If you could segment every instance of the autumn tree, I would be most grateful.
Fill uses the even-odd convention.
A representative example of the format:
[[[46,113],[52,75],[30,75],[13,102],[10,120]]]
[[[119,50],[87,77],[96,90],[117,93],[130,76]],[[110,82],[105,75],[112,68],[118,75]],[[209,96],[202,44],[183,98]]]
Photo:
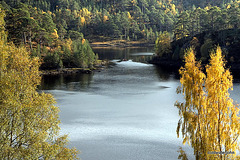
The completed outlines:
[[[68,149],[66,146],[67,140],[67,136],[58,137],[59,127],[59,108],[54,105],[55,101],[52,95],[36,91],[41,79],[39,75],[39,58],[31,58],[29,52],[23,47],[18,48],[12,44],[8,44],[6,41],[6,35],[4,32],[4,12],[0,9],[0,26],[1,30],[0,37],[0,112],[0,157],[7,160],[14,159],[77,159],[76,155],[77,153],[76,149]]]
[[[225,68],[225,63],[222,57],[221,48],[217,47],[216,51],[213,51],[210,57],[210,63],[206,67],[206,75],[202,72],[200,63],[195,60],[194,50],[190,49],[186,52],[185,59],[185,66],[180,69],[181,80],[180,78],[181,86],[176,92],[184,94],[185,103],[176,102],[177,108],[178,106],[180,118],[177,129],[177,136],[182,131],[183,143],[188,142],[193,148],[196,159],[237,159],[237,151],[239,151],[239,144],[238,137],[240,133],[239,126],[240,128],[239,106],[235,104],[229,96],[229,89],[233,88],[232,77],[229,70]]]

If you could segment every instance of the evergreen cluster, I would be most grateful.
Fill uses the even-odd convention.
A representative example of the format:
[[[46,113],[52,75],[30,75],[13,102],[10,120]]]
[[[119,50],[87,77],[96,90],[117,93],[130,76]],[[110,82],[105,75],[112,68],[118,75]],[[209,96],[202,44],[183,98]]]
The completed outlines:
[[[118,0],[40,0],[4,0],[0,2],[7,14],[6,19],[6,28],[9,34],[8,38],[16,44],[27,44],[33,55],[44,57],[45,66],[43,63],[42,68],[58,68],[63,66],[70,67],[89,67],[93,65],[97,58],[94,54],[89,46],[88,41],[82,44],[83,35],[92,42],[113,39],[138,40],[144,39],[150,42],[154,42],[157,38],[156,45],[158,55],[170,57],[176,59],[182,58],[185,48],[189,47],[190,43],[196,43],[197,47],[197,54],[201,55],[205,55],[205,59],[210,56],[208,50],[215,44],[216,38],[212,34],[215,32],[232,29],[236,31],[239,27],[240,13],[238,0],[214,0],[216,1],[202,0],[195,1],[189,0]],[[220,46],[227,48],[227,44],[232,44],[232,40],[227,40],[227,35],[222,31]],[[79,45],[84,45],[79,48],[88,48],[82,50],[81,56],[76,56]],[[158,40],[165,37],[166,42],[163,43]],[[76,57],[86,58],[83,60],[76,60]],[[195,36],[204,33],[204,37]],[[162,44],[166,44],[165,48],[161,49]],[[170,45],[165,43],[171,43],[172,40],[176,41]],[[180,40],[181,43],[175,43]]]
[[[68,29],[61,28],[62,24],[63,25],[67,23],[60,20],[67,20],[68,17],[63,18],[64,13],[54,13],[49,10],[44,11],[44,3],[38,8],[31,4],[29,0],[28,2],[22,1],[1,1],[2,8],[6,11],[6,15],[5,19],[6,23],[6,29],[8,33],[8,41],[12,41],[17,45],[23,45],[27,47],[31,52],[33,56],[37,56],[41,58],[43,62],[41,66],[42,69],[55,69],[65,67],[75,67],[90,68],[96,63],[97,57],[92,50],[90,46],[88,41],[84,39],[84,37],[80,30]],[[68,21],[67,24],[70,25],[72,21]],[[36,5],[38,1],[32,1]]]
[[[156,41],[156,53],[161,57],[165,59],[177,60],[182,59],[184,55],[184,51],[191,46],[195,49],[197,58],[205,62],[210,58],[210,53],[212,49],[219,45],[223,48],[223,54],[227,60],[231,63],[239,63],[239,58],[240,34],[240,1],[235,1],[219,6],[207,6],[203,8],[197,7],[199,8],[193,7],[192,9],[183,11],[179,14],[174,24],[173,31],[166,36],[165,32],[160,33]],[[171,40],[168,39],[171,38]]]
[[[115,39],[138,40],[143,38],[147,40],[154,41],[160,31],[167,31],[171,32],[173,28],[176,16],[178,15],[179,10],[183,10],[180,4],[176,6],[174,1],[170,0],[163,1],[151,0],[122,0],[118,1],[114,0],[89,0],[91,1],[83,0],[40,0],[36,1],[30,0],[6,0],[2,2],[5,9],[19,8],[30,13],[30,17],[37,19],[33,16],[35,11],[38,15],[41,12],[47,16],[46,20],[51,17],[54,26],[61,40],[67,37],[74,38],[78,37],[82,32],[88,40],[94,39],[98,39],[102,37],[108,37],[111,39]],[[43,20],[41,24],[46,22],[51,27],[50,23]],[[21,3],[26,4],[24,8]]]

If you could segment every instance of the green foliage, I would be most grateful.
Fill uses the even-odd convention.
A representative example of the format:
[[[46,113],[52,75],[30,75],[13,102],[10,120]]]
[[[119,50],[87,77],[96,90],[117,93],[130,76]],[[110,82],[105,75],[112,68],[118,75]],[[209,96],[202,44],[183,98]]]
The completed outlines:
[[[51,16],[58,30],[61,34],[65,32],[64,30],[69,31],[71,30],[79,32],[83,32],[85,36],[108,36],[114,38],[119,38],[120,35],[124,35],[125,40],[129,36],[130,39],[136,39],[136,36],[133,36],[133,32],[138,37],[147,39],[147,35],[144,35],[141,31],[152,28],[152,32],[169,31],[173,28],[174,20],[175,16],[178,12],[176,4],[177,1],[169,1],[165,2],[159,1],[133,0],[123,0],[117,1],[103,0],[99,1],[95,0],[88,1],[82,0],[70,0],[72,1],[56,0],[55,1],[45,0],[35,1],[31,0],[27,1],[23,0],[16,1],[6,0],[6,3],[13,8],[21,2],[29,6],[32,6],[32,12],[36,6],[38,11],[43,10],[47,14],[52,13]],[[51,22],[46,19],[45,23]],[[43,28],[47,28],[42,26],[41,26]],[[48,24],[51,26],[51,23]]]
[[[210,53],[214,46],[213,47],[213,43],[211,39],[207,39],[207,41],[206,39],[204,43],[201,47],[201,57],[203,61],[207,60],[210,56]]]
[[[48,53],[44,58],[43,60],[44,62],[41,67],[41,69],[58,69],[63,67],[63,63],[61,58],[60,55],[59,51],[57,51],[53,53]]]
[[[87,68],[92,68],[94,63],[95,63],[96,59],[97,59],[96,56],[92,50],[87,40],[83,39],[82,41],[75,41],[73,44],[74,51],[73,52],[74,61],[73,61],[76,66],[79,67],[85,68],[89,67]]]
[[[181,57],[179,57],[180,53],[179,55],[180,51],[180,49],[178,45],[175,49],[173,54],[172,57],[173,60],[177,60]]]
[[[225,1],[221,0],[215,1],[207,1],[203,0],[195,1],[184,0],[180,1],[174,0],[168,0],[164,1],[156,0],[121,0],[117,1],[103,0],[93,0],[89,1],[83,0],[41,0],[37,1],[29,0],[6,0],[1,2],[2,6],[7,11],[6,26],[9,34],[8,39],[18,45],[24,44],[34,52],[38,43],[41,47],[46,45],[52,54],[56,49],[62,48],[64,41],[69,38],[73,40],[82,39],[86,37],[91,40],[103,38],[133,40],[137,40],[144,39],[150,42],[154,42],[157,39],[158,33],[166,31],[172,35],[174,40],[188,40],[188,37],[192,38],[198,34],[207,33],[213,34],[220,31],[230,29],[234,29],[237,35],[237,30],[240,26],[240,18],[239,1]],[[166,50],[158,52],[159,56],[168,55],[177,59],[177,55]],[[225,46],[228,35],[220,35],[222,43],[221,46]],[[180,49],[188,47],[192,45],[178,44]],[[200,45],[196,49],[200,54]],[[214,42],[217,37],[210,37]],[[199,38],[199,45],[204,43]],[[61,58],[65,57],[61,50]],[[171,46],[174,50],[177,46]],[[238,39],[234,39],[238,44]]]
[[[76,149],[71,149],[67,148],[67,136],[58,137],[59,127],[59,108],[54,105],[55,101],[52,95],[44,93],[40,93],[36,91],[41,79],[39,69],[40,64],[38,58],[36,57],[31,58],[25,47],[17,47],[11,43],[6,43],[6,36],[3,30],[0,34],[0,91],[0,155],[1,159],[77,159],[76,155],[78,153]],[[0,27],[4,29],[4,19],[3,21],[4,13],[0,8]]]
[[[165,31],[165,32],[159,34],[159,35],[155,43],[155,51],[160,57],[164,56],[168,56],[168,55],[171,51],[171,38],[169,33]]]
[[[35,2],[27,3],[24,0],[24,3],[18,3],[20,2],[12,3],[7,1],[6,0],[7,4],[3,2],[4,8],[7,8],[6,27],[9,34],[9,41],[13,41],[17,45],[24,45],[31,50],[33,56],[38,57],[44,59],[40,69],[55,69],[64,67],[75,67],[77,66],[92,67],[94,64],[95,55],[92,51],[87,41],[83,48],[84,49],[78,52],[87,52],[85,53],[81,53],[82,56],[78,56],[78,59],[75,59],[74,54],[76,55],[77,52],[73,53],[74,46],[68,43],[64,44],[66,42],[71,42],[67,40],[70,39],[81,42],[84,38],[82,33],[80,31],[81,28],[84,28],[79,20],[83,15],[85,20],[89,20],[90,17],[88,17],[90,12],[86,9],[81,9],[78,13],[76,10],[73,14],[68,8],[62,9],[56,9],[53,13],[48,9],[44,11],[40,9],[42,6]],[[49,8],[50,2],[46,1],[40,1],[47,5],[42,8]],[[56,3],[60,5],[66,4],[62,2]],[[78,8],[76,2],[74,8]],[[79,58],[84,58],[80,61]],[[34,7],[36,4],[38,8]],[[73,62],[76,60],[78,63]],[[6,5],[9,4],[10,6]]]
[[[177,19],[176,23],[174,27],[174,31],[176,40],[189,36],[193,36],[200,33],[205,32],[213,32],[221,30],[231,29],[233,28],[235,29],[240,27],[240,22],[239,24],[240,17],[239,0],[234,3],[227,4],[222,8],[220,8],[216,6],[209,6],[203,9],[204,8],[195,8],[192,10],[185,11],[180,14]]]

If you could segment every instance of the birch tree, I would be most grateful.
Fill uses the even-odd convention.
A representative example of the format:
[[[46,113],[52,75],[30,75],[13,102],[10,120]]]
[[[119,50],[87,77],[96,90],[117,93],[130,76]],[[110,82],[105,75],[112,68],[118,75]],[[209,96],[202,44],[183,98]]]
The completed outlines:
[[[0,26],[1,30],[0,37],[0,109],[0,155],[1,159],[11,160],[16,159],[77,159],[77,149],[70,149],[66,147],[67,140],[67,136],[58,137],[58,135],[60,122],[58,113],[59,111],[58,107],[54,105],[55,101],[51,94],[41,93],[36,91],[37,87],[40,83],[39,68],[40,63],[38,58],[31,58],[29,51],[28,53],[24,47],[19,48],[6,42],[6,35],[4,32],[4,13],[0,8]]]
[[[236,152],[239,151],[239,146],[238,137],[240,133],[239,126],[240,128],[239,106],[233,102],[233,101],[229,96],[229,90],[233,88],[232,80],[233,80],[229,70],[225,68],[225,62],[222,56],[221,48],[217,46],[217,49],[211,53],[209,65],[206,66],[206,74],[203,73],[200,62],[196,61],[193,49],[188,50],[185,55],[185,66],[180,69],[181,80],[180,78],[181,86],[177,89],[177,93],[181,93],[184,95],[185,103],[175,102],[179,110],[180,119],[178,123],[177,132],[178,138],[181,131],[184,143],[188,142],[193,148],[196,159],[236,159],[237,157]]]

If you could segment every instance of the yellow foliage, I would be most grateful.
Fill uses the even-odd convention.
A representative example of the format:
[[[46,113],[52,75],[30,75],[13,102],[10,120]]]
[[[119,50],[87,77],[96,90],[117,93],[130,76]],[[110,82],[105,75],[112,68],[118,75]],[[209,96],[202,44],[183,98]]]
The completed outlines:
[[[103,18],[103,22],[107,22],[105,21],[109,20],[108,16],[104,15]]]
[[[134,7],[137,3],[137,1],[136,0],[132,0],[131,2],[133,5]]]
[[[30,53],[23,47],[18,48],[12,44],[7,44],[4,32],[1,32],[0,37],[0,87],[0,129],[0,155],[1,159],[77,159],[77,149],[70,149],[66,148],[67,138],[66,136],[61,137],[57,137],[59,130],[59,108],[55,106],[55,100],[51,94],[37,92],[37,87],[40,83],[41,77],[40,78],[39,67],[40,63],[38,58],[31,58]],[[1,12],[0,14],[0,27],[4,23]]]
[[[166,7],[165,13],[169,13],[167,12],[171,11],[167,8]]]
[[[160,6],[162,6],[162,2],[158,1],[156,2],[158,2]]]
[[[51,11],[47,11],[48,14],[51,15],[52,15],[52,12]]]
[[[87,10],[89,9],[86,8],[84,8],[80,10],[78,14],[79,16],[80,18],[81,16],[81,23],[82,21],[82,16],[84,19],[84,23],[81,24],[88,23],[89,23],[91,18],[91,12]]]
[[[204,9],[207,11],[212,7],[206,6]]]
[[[85,23],[85,18],[84,17],[80,17],[81,24],[84,25]]]
[[[75,18],[79,17],[76,9],[75,11],[74,9],[73,14]]]
[[[82,39],[82,44],[86,43],[85,42],[85,39]]]
[[[173,4],[172,3],[171,8],[173,15],[176,15],[177,14],[175,5]]]
[[[206,66],[206,76],[201,70],[201,66],[199,62],[196,62],[194,53],[192,49],[187,51],[185,57],[185,66],[179,70],[181,77],[180,81],[182,85],[176,92],[184,94],[185,103],[176,102],[176,105],[179,109],[179,114],[181,118],[179,121],[177,129],[178,136],[181,127],[184,140],[190,142],[193,148],[196,159],[205,159],[209,160],[216,159],[235,159],[237,151],[239,151],[239,141],[237,140],[240,133],[239,126],[240,128],[239,106],[234,104],[228,93],[229,89],[232,89],[232,77],[228,69],[226,70],[220,47],[218,47],[211,55],[210,64]],[[234,154],[208,154],[211,152],[234,152]]]
[[[128,11],[127,13],[128,15],[128,19],[131,20],[133,19],[130,13]]]
[[[161,57],[165,55],[166,55],[171,52],[171,38],[169,33],[165,31],[162,33],[160,33],[156,41],[155,40],[155,44],[156,54],[160,56]]]
[[[54,39],[58,39],[59,37],[56,29],[55,28],[53,34],[52,32],[52,36]]]
[[[66,39],[65,41],[65,45],[71,52],[72,48],[72,41],[69,37],[69,39]]]

